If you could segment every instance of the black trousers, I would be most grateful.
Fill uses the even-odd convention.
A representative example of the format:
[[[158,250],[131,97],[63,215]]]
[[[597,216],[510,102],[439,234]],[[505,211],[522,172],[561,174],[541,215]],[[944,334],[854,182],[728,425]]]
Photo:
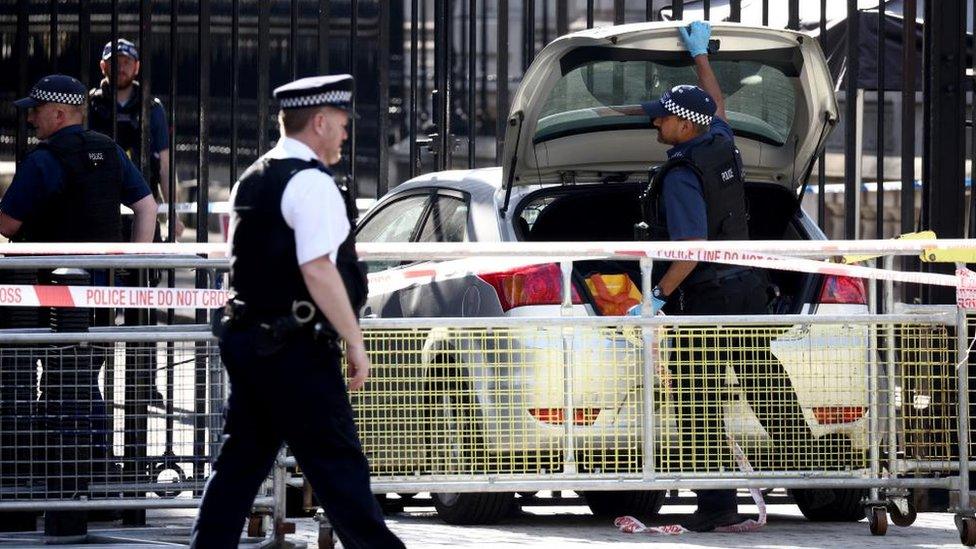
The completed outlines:
[[[699,472],[736,469],[724,427],[724,408],[729,399],[725,386],[726,366],[731,365],[747,401],[773,442],[773,455],[752,456],[756,468],[769,468],[786,449],[800,441],[811,441],[812,437],[788,374],[768,348],[774,332],[757,327],[749,327],[738,333],[733,330],[712,330],[708,327],[697,326],[677,328],[674,340],[675,360],[671,361],[674,380],[677,422],[681,444],[682,468]],[[766,314],[768,279],[762,271],[750,270],[715,283],[702,284],[683,290],[672,313],[688,315],[740,314]],[[698,507],[703,511],[735,509],[735,490],[699,490]]]
[[[339,367],[339,350],[305,335],[293,335],[281,348],[266,356],[267,349],[259,348],[258,328],[229,328],[220,339],[221,357],[230,379],[230,393],[225,411],[224,441],[205,489],[198,517],[193,528],[191,547],[202,549],[237,548],[244,522],[259,487],[269,472],[282,443],[287,443],[312,486],[345,548],[396,548],[404,545],[386,526],[381,510],[369,487],[369,469],[359,441],[343,377]]]

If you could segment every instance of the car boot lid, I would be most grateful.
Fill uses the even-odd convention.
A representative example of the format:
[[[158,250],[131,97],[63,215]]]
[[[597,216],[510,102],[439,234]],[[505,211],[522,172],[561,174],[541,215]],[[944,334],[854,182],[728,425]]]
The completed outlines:
[[[618,108],[625,105],[605,103],[627,95],[631,108],[647,98],[640,81],[629,91],[625,82],[632,84],[635,67],[651,83],[692,64],[678,33],[679,22],[651,22],[590,29],[560,37],[542,50],[526,73],[513,99],[506,126],[502,163],[507,196],[512,186],[564,182],[598,182],[613,174],[631,174],[646,180],[647,169],[665,162],[669,145],[657,142],[657,132],[646,115],[619,116],[602,105]],[[712,41],[719,50],[709,56],[714,68],[726,61],[725,86],[726,108],[744,164],[746,178],[751,181],[780,183],[798,193],[839,114],[831,78],[819,42],[798,32],[730,24],[712,24]],[[779,109],[778,127],[775,115],[764,119],[771,109]],[[645,97],[634,98],[632,91],[643,92]],[[682,76],[694,77],[689,68]],[[617,92],[605,91],[617,85]],[[578,90],[566,92],[574,84]]]

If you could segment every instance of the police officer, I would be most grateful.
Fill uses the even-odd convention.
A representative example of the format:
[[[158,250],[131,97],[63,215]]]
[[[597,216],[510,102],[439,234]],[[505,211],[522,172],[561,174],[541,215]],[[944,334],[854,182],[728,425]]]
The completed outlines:
[[[69,76],[56,74],[40,78],[27,97],[14,102],[15,107],[28,109],[27,120],[35,129],[40,143],[18,165],[13,181],[0,202],[0,234],[19,242],[117,242],[122,240],[120,204],[128,205],[134,212],[132,242],[151,242],[157,206],[142,176],[121,148],[107,136],[84,128],[87,91],[79,81]],[[111,466],[103,459],[110,453],[106,409],[98,388],[97,373],[102,363],[97,353],[79,351],[59,359],[48,356],[39,357],[43,365],[38,404],[44,403],[48,430],[58,424],[62,433],[73,432],[73,437],[81,437],[76,427],[67,428],[84,417],[94,429],[91,438],[83,443],[82,438],[35,442],[35,451],[57,453],[57,459],[47,460],[50,487],[63,482],[79,482],[101,466],[103,475]],[[79,461],[80,443],[90,446],[87,460]],[[36,369],[36,360],[31,360],[28,376]]]
[[[87,91],[79,81],[69,76],[56,74],[47,76],[38,81],[27,97],[14,102],[15,106],[28,109],[27,121],[35,128],[40,143],[18,166],[13,181],[0,202],[0,234],[17,241],[32,242],[116,242],[121,240],[120,203],[129,206],[134,212],[134,229],[131,235],[132,242],[151,242],[157,206],[142,176],[123,150],[107,136],[84,128]]]
[[[287,443],[327,513],[344,547],[404,547],[386,526],[380,509],[369,488],[369,469],[358,438],[340,366],[339,337],[344,341],[350,376],[349,391],[363,387],[370,367],[356,316],[367,295],[365,271],[357,257],[352,229],[355,212],[353,197],[337,186],[328,167],[339,162],[353,91],[353,79],[349,74],[304,78],[278,88],[273,93],[280,102],[281,139],[274,148],[255,162],[241,177],[232,190],[233,213],[230,226],[232,299],[228,304],[220,340],[221,356],[230,380],[231,389],[226,408],[225,438],[206,488],[190,546],[211,549],[236,546],[245,517],[283,442]]]
[[[138,49],[131,41],[121,38],[116,41],[117,58],[113,59],[112,41],[105,44],[99,65],[103,78],[98,87],[91,90],[88,122],[91,129],[109,136],[113,135],[111,97],[111,80],[112,64],[116,64],[117,82],[115,92],[116,104],[116,117],[115,140],[134,162],[139,162],[141,151],[141,124],[143,98],[140,84],[136,79],[140,69],[140,59]],[[159,98],[152,97],[149,113],[149,158],[150,166],[149,184],[155,198],[165,204],[170,201],[169,175],[170,171],[170,150],[166,112]],[[174,228],[176,237],[182,236],[185,227],[177,215]],[[157,233],[156,240],[161,240]]]
[[[667,152],[668,160],[653,176],[643,198],[648,237],[653,240],[749,240],[747,210],[741,161],[726,114],[723,95],[708,60],[709,23],[697,22],[679,30],[685,45],[692,57],[700,86],[680,85],[663,94],[660,99],[640,104],[658,130],[658,141],[672,146]],[[734,469],[724,430],[724,403],[721,397],[726,364],[731,364],[755,413],[774,441],[798,441],[811,438],[789,379],[781,364],[767,352],[769,339],[720,334],[704,340],[700,326],[689,330],[678,330],[676,348],[680,349],[674,372],[682,466],[699,472]],[[764,271],[744,267],[689,261],[655,264],[653,300],[669,314],[698,315],[723,314],[767,314],[769,284]],[[697,511],[681,524],[691,531],[707,531],[741,522],[733,490],[699,490]]]
[[[139,49],[130,41],[119,37],[116,43],[114,58],[112,41],[105,44],[99,65],[103,78],[99,86],[89,91],[89,127],[106,135],[113,135],[111,79],[112,65],[116,66],[116,112],[115,139],[135,164],[140,162],[143,96],[140,84],[136,79],[140,69]],[[155,199],[167,203],[170,199],[169,177],[170,165],[169,137],[165,110],[159,98],[151,97],[149,113],[149,166],[148,183]],[[165,404],[162,394],[155,385],[156,356],[148,355],[145,364],[133,371],[133,383],[147,389],[147,404],[162,408]],[[156,286],[161,278],[161,270],[150,269],[143,271],[147,278],[140,280],[140,271],[123,271],[118,274],[118,283],[127,286]],[[136,309],[125,309],[124,322],[129,325],[145,324],[144,312]],[[96,324],[114,323],[114,319],[101,311],[96,314]],[[177,238],[183,233],[184,227],[177,214],[173,232]],[[122,220],[123,237],[127,237],[131,229],[131,220],[125,216]],[[153,242],[163,242],[159,222],[154,224]],[[149,324],[156,324],[157,310],[149,310]]]

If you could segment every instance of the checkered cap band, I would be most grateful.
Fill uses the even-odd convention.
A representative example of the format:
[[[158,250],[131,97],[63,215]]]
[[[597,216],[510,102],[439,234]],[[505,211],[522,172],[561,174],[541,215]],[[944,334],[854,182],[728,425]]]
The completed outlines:
[[[279,101],[282,109],[308,107],[322,105],[342,105],[350,103],[352,98],[352,92],[347,90],[335,90],[313,95],[288,98],[283,98]]]
[[[677,116],[691,121],[702,126],[710,124],[712,119],[712,116],[696,112],[685,108],[679,105],[675,102],[669,97],[663,99],[662,103],[665,109]]]
[[[30,97],[39,101],[75,105],[84,105],[86,96],[84,94],[78,94],[48,91],[34,87],[30,93]]]

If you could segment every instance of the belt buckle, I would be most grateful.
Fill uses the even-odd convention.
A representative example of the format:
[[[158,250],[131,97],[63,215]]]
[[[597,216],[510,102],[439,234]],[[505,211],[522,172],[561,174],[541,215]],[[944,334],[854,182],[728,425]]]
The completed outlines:
[[[315,307],[311,302],[304,300],[294,301],[291,310],[293,316],[300,326],[308,323],[314,318],[316,311]]]

